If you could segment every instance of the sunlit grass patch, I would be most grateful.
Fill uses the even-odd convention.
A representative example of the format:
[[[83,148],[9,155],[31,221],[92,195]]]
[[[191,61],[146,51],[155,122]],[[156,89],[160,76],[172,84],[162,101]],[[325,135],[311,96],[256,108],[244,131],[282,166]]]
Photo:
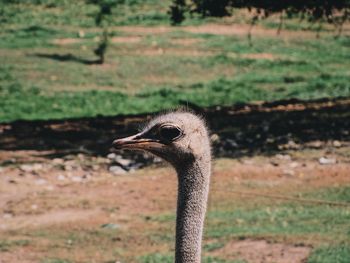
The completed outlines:
[[[223,105],[228,105],[239,102],[262,101],[271,101],[290,98],[309,99],[346,96],[350,95],[350,86],[347,78],[341,77],[333,77],[325,82],[322,78],[316,78],[308,83],[300,82],[293,82],[286,85],[283,79],[281,84],[267,89],[265,86],[276,83],[277,79],[258,80],[253,75],[251,80],[249,75],[234,79],[228,79],[224,78],[203,84],[195,84],[185,87],[168,87],[140,92],[132,95],[117,91],[97,90],[74,92],[51,92],[47,94],[37,87],[25,87],[16,81],[10,82],[8,75],[3,75],[4,80],[0,90],[1,95],[4,99],[0,101],[0,105],[3,110],[0,114],[0,121],[10,121],[18,119],[53,119],[102,115],[106,116],[120,114],[133,114],[145,112],[154,112],[179,106],[180,101],[188,101],[202,106]],[[259,88],[257,82],[264,82],[264,88]]]
[[[304,197],[315,198],[322,200],[332,201],[336,201],[344,203],[349,203],[350,206],[350,186],[339,186],[337,187],[333,187],[318,189],[320,190],[310,192],[303,195]]]
[[[307,263],[330,263],[328,262],[337,263],[348,263],[350,259],[350,244],[341,244],[336,246],[334,245],[326,246],[322,246],[317,248],[313,251],[308,259]]]
[[[284,206],[258,208],[250,210],[241,209],[213,211],[209,211],[208,218],[208,226],[206,232],[206,236],[213,238],[217,238],[227,236],[244,236],[248,237],[261,236],[289,236],[316,235],[321,240],[328,240],[331,238],[337,238],[339,241],[349,239],[349,234],[343,230],[349,228],[350,210],[345,208],[322,206],[282,205]]]

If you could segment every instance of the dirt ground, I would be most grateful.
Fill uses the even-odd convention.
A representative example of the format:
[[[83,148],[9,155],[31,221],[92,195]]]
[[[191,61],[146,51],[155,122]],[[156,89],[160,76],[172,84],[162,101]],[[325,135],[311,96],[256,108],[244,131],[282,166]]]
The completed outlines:
[[[153,252],[172,251],[172,242],[150,242],[143,233],[160,233],[173,230],[148,219],[156,216],[174,212],[176,196],[176,175],[167,165],[162,164],[119,175],[114,175],[107,171],[108,159],[80,154],[51,159],[45,158],[49,152],[23,151],[0,151],[0,160],[3,165],[0,170],[0,230],[1,234],[0,263],[33,262],[52,262],[43,260],[49,258],[67,258],[75,262],[110,262],[111,257],[117,262],[135,262],[131,259],[136,255],[142,255]],[[263,194],[271,195],[292,196],[299,191],[349,184],[350,159],[342,153],[349,152],[350,147],[338,147],[331,152],[326,149],[296,151],[268,156],[243,157],[236,159],[215,159],[211,187],[211,191],[208,210],[214,209],[228,200],[229,195],[233,204],[246,200],[261,200],[270,199]],[[265,240],[233,240],[227,241],[225,246],[216,250],[204,252],[209,256],[218,256],[225,259],[244,259],[248,262],[257,263],[267,262],[292,263],[305,262],[312,248],[312,242],[306,242],[301,246],[292,240],[269,242]],[[123,228],[120,236],[111,238],[114,242],[106,245],[124,250],[120,257],[97,250],[92,254],[91,247],[96,243],[92,242],[76,249],[69,248],[75,240],[66,239],[65,232],[77,231],[83,233],[101,226]],[[320,158],[325,155],[329,160],[335,159],[337,163],[321,164]],[[24,245],[19,242],[24,239],[28,241]],[[5,245],[5,239],[10,245]],[[247,197],[246,192],[252,194]]]

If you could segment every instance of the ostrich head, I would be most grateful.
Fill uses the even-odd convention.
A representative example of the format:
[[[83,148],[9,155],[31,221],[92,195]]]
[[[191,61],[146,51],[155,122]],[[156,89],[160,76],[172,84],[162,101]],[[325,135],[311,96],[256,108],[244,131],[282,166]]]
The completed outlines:
[[[192,113],[186,112],[173,112],[155,118],[138,134],[126,138],[115,140],[113,143],[114,147],[120,149],[143,150],[151,153],[164,159],[173,165],[177,172],[178,176],[178,196],[177,209],[175,262],[180,263],[190,262],[199,263],[201,256],[201,243],[203,227],[209,188],[209,183],[211,170],[210,144],[207,129],[202,119]]]
[[[159,116],[154,119],[138,134],[122,139],[118,139],[113,142],[113,146],[118,149],[124,149],[143,150],[151,153],[164,159],[170,163],[176,168],[194,160],[210,160],[210,148],[207,130],[203,120],[199,117],[189,112],[174,112]]]

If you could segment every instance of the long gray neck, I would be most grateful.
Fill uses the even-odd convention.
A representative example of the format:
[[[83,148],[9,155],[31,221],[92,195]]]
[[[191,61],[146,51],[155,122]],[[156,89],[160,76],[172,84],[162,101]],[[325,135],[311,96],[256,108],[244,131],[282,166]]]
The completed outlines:
[[[178,195],[177,208],[176,231],[175,263],[201,263],[201,248],[203,228],[208,196],[211,167],[210,156],[208,160],[196,160],[177,169],[178,177]]]

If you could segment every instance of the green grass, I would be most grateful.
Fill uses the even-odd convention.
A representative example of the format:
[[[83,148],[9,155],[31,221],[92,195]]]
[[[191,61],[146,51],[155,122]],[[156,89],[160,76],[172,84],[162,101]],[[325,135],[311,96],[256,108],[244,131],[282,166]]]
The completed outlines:
[[[17,1],[13,4],[2,5],[1,11],[5,20],[0,31],[0,58],[2,62],[0,66],[0,122],[8,122],[20,119],[54,119],[151,112],[177,107],[180,101],[188,101],[202,106],[223,105],[231,105],[238,102],[269,101],[292,98],[309,99],[329,97],[348,97],[350,93],[350,58],[349,53],[350,41],[347,36],[336,39],[325,37],[320,39],[298,38],[286,40],[278,37],[254,37],[252,47],[245,37],[184,32],[182,26],[160,34],[139,34],[132,31],[122,32],[116,28],[112,29],[114,36],[133,37],[138,36],[140,40],[132,43],[112,43],[107,53],[107,64],[102,66],[88,64],[97,58],[92,54],[101,31],[91,24],[96,7],[77,0],[72,8],[70,1],[42,1]],[[169,1],[161,2],[156,0],[142,1],[126,1],[116,11],[124,14],[115,16],[114,25],[149,24],[154,22],[158,25],[162,25]],[[63,38],[76,39],[75,43],[60,45],[54,42]],[[173,40],[198,40],[187,46]],[[161,17],[150,13],[162,12]]]
[[[204,83],[193,84],[186,87],[183,86],[144,90],[132,95],[117,91],[94,90],[79,92],[48,92],[35,86],[29,87],[23,87],[19,82],[3,80],[8,83],[1,86],[0,92],[2,99],[0,103],[2,110],[0,114],[0,120],[6,122],[21,119],[52,119],[103,115],[132,114],[157,111],[178,106],[180,101],[190,101],[202,106],[221,105],[228,105],[239,102],[262,101],[270,101],[289,98],[312,99],[326,97],[348,96],[350,92],[349,80],[345,77],[328,75],[325,81],[321,75],[309,80],[308,83],[298,81],[298,77],[289,77],[287,84],[285,79],[270,79],[248,75],[243,75],[234,79],[228,79],[224,78]],[[276,87],[257,88],[264,85],[272,85]],[[10,78],[7,74],[4,78]]]
[[[278,237],[285,236],[292,236],[315,235],[321,240],[338,239],[338,241],[343,240],[349,240],[350,232],[344,230],[350,227],[350,209],[332,207],[288,205],[283,205],[278,207],[267,207],[248,210],[241,209],[218,211],[211,211],[208,215],[208,227],[206,233],[209,238],[235,237],[274,236]]]
[[[337,263],[346,263],[350,261],[350,245],[348,244],[342,244],[344,245],[334,246],[323,246],[318,248],[314,250],[308,259],[307,263],[330,263],[328,262]]]
[[[174,257],[169,255],[165,255],[157,253],[153,254],[146,255],[140,258],[140,262],[145,263],[158,263],[162,262],[166,263],[170,263],[174,262]]]
[[[59,34],[57,31],[49,28],[38,26],[26,26],[26,27],[14,29],[10,29],[6,30],[1,33],[2,40],[0,43],[0,48],[9,48],[13,49],[34,47],[36,46],[45,47],[50,45],[48,42],[50,38],[54,37]]]
[[[337,243],[350,242],[350,209],[347,207],[342,207],[323,205],[303,205],[296,203],[286,203],[278,205],[268,205],[251,208],[244,208],[232,209],[225,207],[209,211],[208,216],[208,224],[206,236],[210,238],[237,237],[276,236],[298,236],[315,235],[320,242],[328,242],[335,239]],[[349,200],[350,189],[348,185],[343,187],[325,188],[314,191],[298,194],[306,198],[318,198],[322,200],[343,202]]]
[[[2,24],[18,25],[25,24],[38,24],[66,26],[67,25],[71,26],[90,27],[95,25],[94,17],[98,10],[96,6],[91,4],[86,4],[84,0],[74,1],[74,5],[69,1],[64,0],[58,1],[49,0],[31,1],[14,1],[10,4],[5,0],[1,0],[0,15]],[[131,0],[120,1],[120,3],[112,10],[111,25],[118,25],[143,24],[145,25],[169,24],[169,17],[167,13],[170,1],[146,0],[147,1]]]
[[[338,187],[334,187],[322,189],[318,191],[316,191],[309,193],[307,193],[303,196],[306,197],[317,198],[317,199],[333,201],[343,202],[345,203],[346,202],[350,203],[350,186],[340,186]]]

